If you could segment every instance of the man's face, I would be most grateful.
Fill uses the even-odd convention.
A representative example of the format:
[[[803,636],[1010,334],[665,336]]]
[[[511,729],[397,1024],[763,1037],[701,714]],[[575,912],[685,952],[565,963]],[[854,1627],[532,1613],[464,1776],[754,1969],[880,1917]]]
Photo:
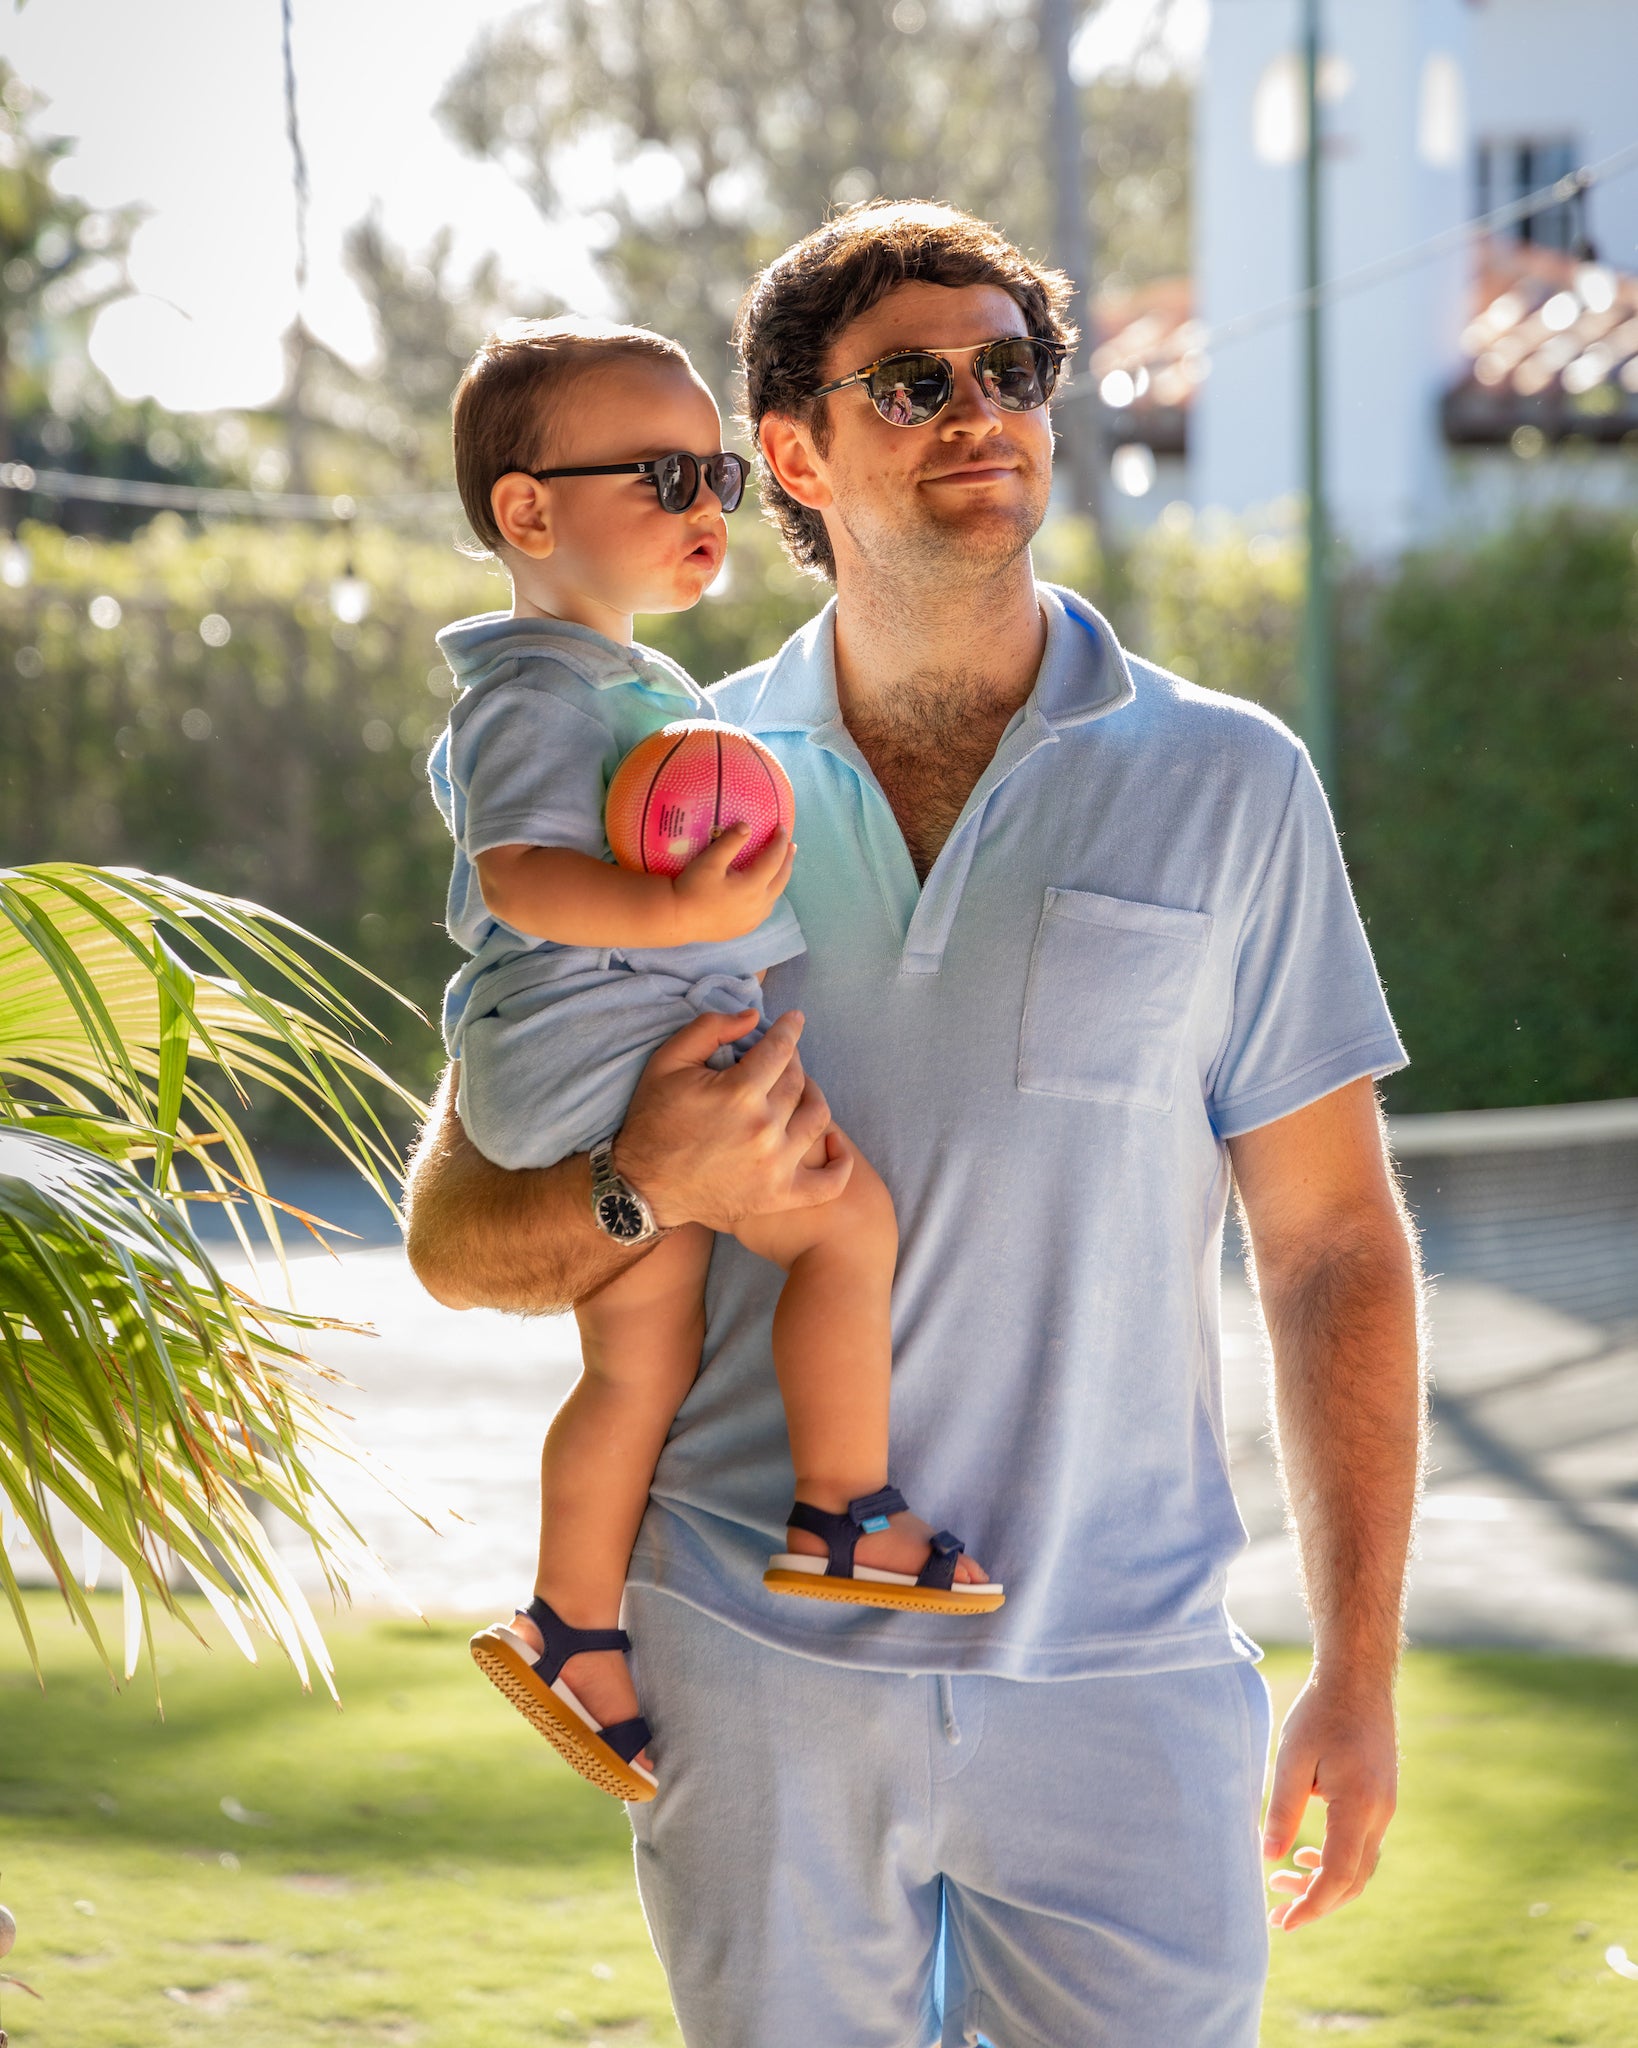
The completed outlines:
[[[880,416],[863,386],[853,386],[827,399],[829,433],[823,451],[807,436],[824,497],[822,511],[837,559],[838,582],[847,576],[850,559],[918,581],[931,574],[948,581],[981,579],[1022,554],[1045,517],[1051,477],[1052,439],[1048,408],[1018,414],[998,408],[974,373],[972,345],[1029,332],[1023,313],[1009,293],[997,286],[945,287],[917,282],[900,287],[841,332],[827,353],[822,379],[828,383],[899,349],[926,349],[949,356],[955,375],[954,395],[941,413],[919,428],[894,425]]]

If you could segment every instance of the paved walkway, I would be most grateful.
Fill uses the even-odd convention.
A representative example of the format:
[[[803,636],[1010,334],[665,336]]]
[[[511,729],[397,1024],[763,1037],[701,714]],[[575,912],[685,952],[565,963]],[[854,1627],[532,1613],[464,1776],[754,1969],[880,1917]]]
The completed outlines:
[[[1512,1644],[1638,1659],[1638,1346],[1489,1284],[1450,1280],[1435,1295],[1433,1321],[1437,1381],[1434,1467],[1419,1535],[1409,1618],[1413,1641]],[[537,1450],[546,1422],[577,1370],[576,1332],[568,1318],[527,1323],[485,1313],[449,1314],[422,1294],[396,1247],[300,1261],[297,1286],[304,1306],[376,1325],[377,1338],[326,1336],[320,1354],[356,1383],[355,1433],[416,1489],[459,1514],[433,1536],[353,1475],[338,1478],[349,1506],[409,1597],[427,1611],[485,1612],[514,1600],[532,1574]],[[1254,1306],[1240,1278],[1225,1278],[1225,1393],[1236,1484],[1251,1542],[1232,1579],[1231,1607],[1244,1626],[1269,1641],[1301,1638],[1305,1624],[1266,1431],[1262,1340]]]

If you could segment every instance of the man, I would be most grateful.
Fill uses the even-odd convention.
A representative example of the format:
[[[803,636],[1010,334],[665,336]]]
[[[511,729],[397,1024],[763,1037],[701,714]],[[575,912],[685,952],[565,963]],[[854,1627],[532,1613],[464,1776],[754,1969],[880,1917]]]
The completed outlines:
[[[1280,1443],[1316,1634],[1315,1669],[1283,1729],[1262,1849],[1283,1860],[1311,1795],[1328,1801],[1324,1853],[1301,1852],[1273,1918],[1295,1929],[1356,1895],[1370,1877],[1395,1798],[1393,1682],[1422,1427],[1414,1250],[1384,1155],[1372,1080],[1403,1061],[1353,908],[1324,801],[1302,749],[1268,716],[1130,660],[1084,601],[1036,585],[1028,554],[1050,487],[1049,395],[1067,289],[979,223],[940,207],[871,205],[834,220],[772,264],[749,292],[738,330],[767,503],[795,560],[834,579],[837,599],[772,660],[723,685],[723,710],[778,750],[795,784],[800,854],[791,889],[809,956],[769,976],[769,1007],[803,1002],[727,1073],[704,1065],[727,1028],[705,1017],[654,1057],[615,1146],[614,1165],[664,1227],[828,1198],[848,1164],[799,1165],[831,1110],[879,1167],[899,1206],[892,1448],[896,1473],[965,1531],[1008,1597],[994,1618],[960,1623],[781,1603],[758,1583],[788,1509],[789,1469],[767,1342],[778,1275],[723,1238],[713,1259],[704,1363],[660,1463],[626,1601],[663,1790],[633,1815],[641,1894],[693,2048],[907,2048],[990,2040],[1000,2048],[1252,2048],[1267,1957],[1255,1828],[1266,1751],[1267,1695],[1221,1598],[1242,1535],[1226,1478],[1217,1335],[1219,1234],[1233,1167],[1273,1343]],[[599,1232],[586,1159],[508,1176],[465,1144],[446,1087],[411,1180],[410,1258],[439,1299],[539,1311],[585,1296],[634,1256]]]

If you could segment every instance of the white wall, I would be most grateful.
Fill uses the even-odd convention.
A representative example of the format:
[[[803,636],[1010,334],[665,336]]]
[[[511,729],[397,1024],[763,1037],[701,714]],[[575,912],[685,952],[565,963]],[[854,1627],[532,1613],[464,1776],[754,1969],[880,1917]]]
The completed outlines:
[[[1468,30],[1477,10],[1462,0],[1327,0],[1324,43],[1335,61],[1327,120],[1324,272],[1338,277],[1438,233],[1467,216],[1471,190],[1471,135],[1460,121],[1431,134],[1422,115],[1430,59],[1468,71]],[[1437,400],[1460,362],[1457,340],[1465,314],[1466,262],[1452,255],[1342,299],[1328,311],[1326,352],[1328,467],[1333,518],[1354,545],[1370,552],[1390,550],[1444,522]],[[1280,102],[1279,76],[1295,90],[1300,12],[1295,0],[1217,0],[1196,104],[1196,274],[1203,317],[1213,330],[1300,289],[1301,128],[1286,134],[1284,161],[1265,160],[1280,123],[1264,121],[1260,156],[1253,121],[1261,85],[1265,112]],[[1300,322],[1293,315],[1255,335],[1212,346],[1212,373],[1197,397],[1191,423],[1191,493],[1197,505],[1241,512],[1301,489]]]
[[[1298,283],[1299,190],[1295,169],[1261,166],[1252,152],[1252,108],[1257,83],[1266,66],[1293,42],[1293,0],[1215,0],[1207,49],[1196,89],[1193,186],[1196,311],[1215,328],[1291,295]],[[1250,338],[1211,350],[1211,374],[1193,399],[1189,424],[1189,483],[1195,504],[1240,510],[1274,500],[1294,489],[1300,473],[1298,332],[1287,320]]]
[[[1582,161],[1597,161],[1638,139],[1638,0],[1486,0],[1471,8],[1471,107],[1475,136],[1574,136]],[[1592,191],[1588,201],[1588,221],[1603,259],[1621,269],[1638,270],[1638,166]]]

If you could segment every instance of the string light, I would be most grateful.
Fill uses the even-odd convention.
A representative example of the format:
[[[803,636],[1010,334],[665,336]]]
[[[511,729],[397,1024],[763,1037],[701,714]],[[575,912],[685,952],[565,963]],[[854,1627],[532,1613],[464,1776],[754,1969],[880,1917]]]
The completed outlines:
[[[332,581],[329,590],[329,600],[332,613],[341,624],[352,626],[359,624],[367,616],[371,606],[373,594],[370,585],[356,574],[350,560],[343,573]]]
[[[374,524],[440,524],[460,518],[460,502],[453,493],[408,493],[356,499],[350,495],[261,492],[246,489],[167,484],[38,468],[25,463],[0,463],[0,488],[60,500],[78,500],[212,516],[259,518],[329,524],[359,520]]]

